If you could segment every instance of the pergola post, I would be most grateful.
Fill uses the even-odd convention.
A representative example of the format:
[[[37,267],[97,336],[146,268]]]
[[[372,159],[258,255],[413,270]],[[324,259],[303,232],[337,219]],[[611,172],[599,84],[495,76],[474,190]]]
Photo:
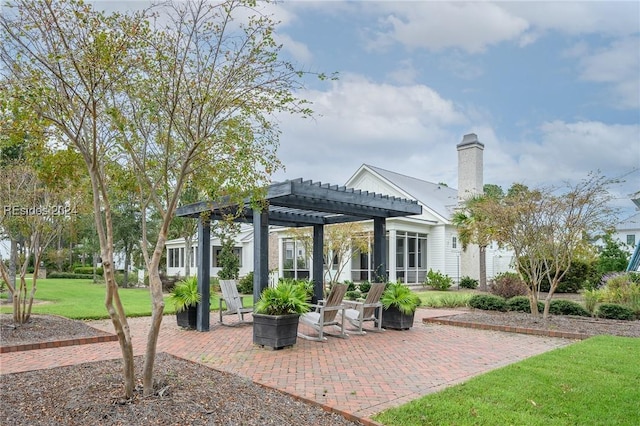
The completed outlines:
[[[266,207],[264,210],[254,209],[253,214],[254,238],[254,270],[253,293],[254,304],[258,301],[263,290],[268,287],[269,274],[268,263],[268,254],[269,250],[268,237],[268,228],[269,224],[268,211]]]
[[[312,299],[312,303],[317,303],[317,301],[324,298],[323,291],[323,249],[324,229],[324,225],[314,225],[313,228],[313,254],[312,252],[313,266],[312,274],[314,285],[314,293]]]
[[[386,246],[386,219],[384,218],[378,217],[373,220],[374,235],[373,260],[373,277],[374,282],[387,282]]]
[[[197,259],[198,259],[197,272],[198,291],[201,296],[201,300],[197,307],[197,314],[196,327],[198,331],[209,331],[210,323],[210,263],[211,259],[210,250],[210,218],[201,216],[198,219],[198,226],[197,230],[198,234]]]

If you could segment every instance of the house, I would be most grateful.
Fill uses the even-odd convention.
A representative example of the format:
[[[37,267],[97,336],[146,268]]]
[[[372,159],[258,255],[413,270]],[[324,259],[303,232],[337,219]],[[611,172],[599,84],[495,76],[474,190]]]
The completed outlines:
[[[416,200],[422,208],[422,214],[403,217],[394,217],[386,220],[386,231],[387,275],[390,282],[400,280],[408,284],[418,285],[424,282],[427,272],[432,269],[452,277],[457,282],[464,276],[479,278],[479,263],[477,246],[471,246],[463,251],[457,237],[457,232],[451,221],[452,214],[461,200],[482,191],[483,162],[482,158],[484,147],[475,134],[469,134],[457,145],[458,155],[458,190],[366,164],[361,165],[346,183],[344,187],[398,198]],[[271,226],[269,230],[269,270],[279,277],[309,278],[313,270],[311,257],[304,245],[294,239],[287,228]],[[365,280],[374,281],[371,254],[363,253],[353,257],[338,279],[357,282]],[[253,262],[252,228],[245,226],[237,238],[236,251],[241,260],[240,276],[252,271]],[[167,243],[167,275],[184,275],[184,241],[172,240]],[[510,269],[512,259],[509,252],[490,246],[487,250],[487,276],[490,277]],[[215,276],[219,270],[215,256],[221,245],[217,238],[211,237],[212,252],[210,275]],[[363,222],[366,229],[373,230],[373,222]],[[195,267],[195,259],[190,265]],[[190,249],[195,253],[195,246]]]

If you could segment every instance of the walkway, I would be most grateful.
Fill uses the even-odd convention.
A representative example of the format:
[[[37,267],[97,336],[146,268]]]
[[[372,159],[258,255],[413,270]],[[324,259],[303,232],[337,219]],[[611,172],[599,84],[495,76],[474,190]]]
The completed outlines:
[[[368,333],[364,336],[351,335],[349,339],[329,338],[328,342],[322,343],[299,339],[294,347],[276,351],[252,345],[252,326],[225,327],[217,324],[217,318],[213,312],[211,331],[204,333],[177,328],[174,316],[164,317],[157,352],[166,352],[223,371],[234,373],[253,381],[368,421],[372,415],[388,408],[397,406],[496,368],[507,365],[544,352],[571,344],[572,340],[422,323],[423,318],[454,314],[458,311],[419,309],[416,315],[414,327],[407,331],[388,330],[382,333]],[[0,374],[70,365],[85,362],[121,358],[118,342],[94,344],[0,354]],[[131,318],[130,323],[135,355],[143,355],[150,318]],[[94,328],[114,332],[109,320],[89,322]]]

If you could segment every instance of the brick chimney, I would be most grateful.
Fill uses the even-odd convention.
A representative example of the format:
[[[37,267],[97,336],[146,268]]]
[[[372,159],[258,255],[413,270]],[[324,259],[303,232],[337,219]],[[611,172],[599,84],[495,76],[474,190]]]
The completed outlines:
[[[464,136],[462,141],[457,145],[458,157],[458,202],[460,206],[464,201],[476,195],[483,193],[483,155],[484,145],[478,139],[477,134],[471,133]],[[480,276],[480,251],[478,246],[474,244],[469,244],[466,250],[461,250],[460,255],[460,277],[468,276],[479,280]]]

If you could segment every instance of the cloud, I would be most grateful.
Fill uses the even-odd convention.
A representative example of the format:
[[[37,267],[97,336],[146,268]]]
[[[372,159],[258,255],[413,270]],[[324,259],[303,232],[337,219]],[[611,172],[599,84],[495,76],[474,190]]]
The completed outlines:
[[[640,107],[640,37],[630,37],[614,41],[610,45],[585,54],[579,59],[580,80],[600,82],[612,84],[610,103],[616,107],[633,109]]]
[[[410,49],[421,48],[438,51],[449,48],[459,48],[470,53],[480,53],[485,51],[488,46],[509,40],[517,39],[529,26],[526,20],[509,13],[499,5],[485,2],[400,2],[390,3],[376,3],[385,14],[379,21],[379,27],[370,43],[370,49],[387,48],[395,43],[399,43]]]

